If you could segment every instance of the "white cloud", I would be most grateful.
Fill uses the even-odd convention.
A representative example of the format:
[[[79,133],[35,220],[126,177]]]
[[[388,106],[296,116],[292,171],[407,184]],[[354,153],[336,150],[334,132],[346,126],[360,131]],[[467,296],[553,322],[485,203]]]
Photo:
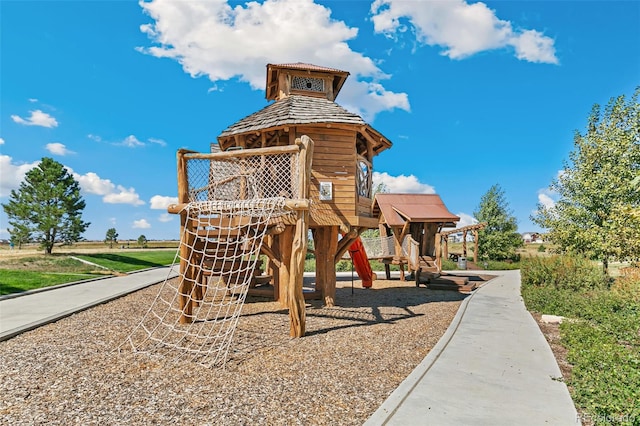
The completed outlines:
[[[4,139],[0,137],[0,145],[3,145],[5,143]]]
[[[433,186],[420,182],[416,176],[412,175],[407,176],[403,175],[397,176],[392,176],[385,172],[382,173],[378,172],[374,172],[372,176],[373,182],[373,188],[377,187],[380,183],[384,184],[389,193],[411,193],[434,194],[435,190]]]
[[[550,192],[547,190],[542,190],[538,192],[538,202],[542,205],[547,209],[551,209],[551,208],[555,207],[555,201],[552,197]]]
[[[88,134],[87,137],[92,140],[99,143],[103,142],[118,146],[124,146],[130,148],[146,147],[149,144],[153,144],[158,145],[163,147],[167,146],[166,141],[158,138],[149,138],[145,141],[139,139],[139,138],[132,134],[119,141],[115,142],[111,142],[103,140],[101,136],[92,134]]]
[[[145,219],[142,219],[134,221],[132,227],[135,229],[146,229],[151,228],[151,224]]]
[[[159,145],[163,147],[167,146],[167,144],[165,140],[154,138],[150,138],[149,137],[148,142]]]
[[[11,156],[4,155],[0,155],[0,167],[2,179],[0,179],[0,197],[8,196],[12,190],[18,189],[25,176],[28,171],[39,165],[40,161],[24,164],[14,164]]]
[[[154,195],[150,200],[150,208],[155,209],[166,210],[169,205],[178,203],[178,198],[176,197],[162,196],[158,195]]]
[[[45,147],[49,152],[55,155],[63,156],[71,154],[74,154],[74,152],[67,149],[65,145],[61,143],[50,143],[45,146]]]
[[[456,214],[460,219],[460,220],[457,224],[456,228],[461,228],[467,226],[473,225],[478,223],[478,220],[473,217],[472,215],[462,212]]]
[[[145,204],[145,202],[141,200],[139,196],[136,192],[134,188],[126,188],[117,184],[116,191],[108,194],[103,197],[103,202],[110,204],[130,204],[136,206]]]
[[[554,40],[535,30],[525,30],[519,36],[512,38],[512,39],[510,44],[515,48],[517,58],[531,62],[544,63],[550,63],[557,64],[558,60],[555,55]]]
[[[119,144],[132,148],[138,147],[145,146],[145,144],[137,139],[134,135],[129,135]]]
[[[516,58],[530,62],[559,63],[555,53],[554,40],[535,30],[524,30],[514,29],[511,22],[499,19],[494,11],[482,2],[470,4],[463,0],[435,1],[375,0],[371,7],[372,19],[375,31],[394,38],[400,33],[406,31],[405,20],[413,27],[418,41],[431,46],[439,46],[444,49],[442,54],[453,59],[461,59],[483,51],[510,47],[515,50]]]
[[[156,0],[141,3],[142,8],[152,19],[152,23],[140,26],[141,31],[148,36],[154,45],[138,50],[157,57],[175,59],[191,77],[206,76],[218,90],[222,90],[217,83],[235,78],[248,83],[254,90],[263,90],[265,82],[265,67],[267,63],[305,62],[349,71],[353,75],[346,83],[339,99],[340,103],[364,112],[365,116],[372,117],[379,111],[396,108],[410,110],[406,94],[388,91],[380,86],[380,81],[389,77],[370,58],[349,48],[348,41],[356,37],[358,30],[332,18],[330,9],[309,0],[266,0],[261,3],[252,2],[232,7],[226,1],[204,2],[178,2],[170,0]]]
[[[171,214],[167,213],[162,213],[158,218],[159,221],[164,223],[172,221],[174,218],[175,217]]]
[[[93,172],[89,172],[84,175],[80,175],[70,170],[74,177],[79,183],[83,191],[87,193],[103,196],[102,201],[109,204],[130,204],[135,206],[145,204],[136,192],[134,188],[126,188],[121,185],[116,185],[108,179],[103,179]]]
[[[26,119],[21,117],[17,115],[11,115],[12,120],[19,124],[27,125],[32,126],[38,126],[50,128],[57,127],[58,123],[56,119],[48,114],[40,110],[33,110],[35,111],[30,111],[31,115]]]

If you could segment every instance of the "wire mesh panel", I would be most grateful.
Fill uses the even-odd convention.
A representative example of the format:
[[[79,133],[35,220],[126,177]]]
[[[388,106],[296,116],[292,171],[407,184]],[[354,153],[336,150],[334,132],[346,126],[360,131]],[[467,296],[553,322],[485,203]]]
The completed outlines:
[[[224,200],[243,200],[281,197],[291,199],[301,198],[299,183],[299,164],[297,152],[266,155],[257,155],[241,157],[217,157],[213,154],[207,158],[191,158],[186,155],[188,188],[188,202]]]
[[[361,237],[361,240],[365,249],[368,258],[382,258],[393,257],[395,254],[395,240],[393,236],[381,236],[377,237],[371,237],[369,238]]]

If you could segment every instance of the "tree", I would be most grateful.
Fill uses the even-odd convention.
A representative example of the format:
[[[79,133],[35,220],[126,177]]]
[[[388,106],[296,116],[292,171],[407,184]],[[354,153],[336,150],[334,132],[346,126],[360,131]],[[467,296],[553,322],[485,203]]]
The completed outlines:
[[[480,222],[486,222],[487,226],[478,232],[478,256],[483,259],[498,260],[513,259],[515,256],[515,250],[523,245],[523,241],[521,236],[517,231],[517,222],[515,217],[511,213],[503,191],[499,184],[495,184],[482,196],[477,211],[473,213],[475,218]]]
[[[105,244],[109,243],[109,248],[113,248],[113,244],[116,243],[117,245],[118,234],[115,228],[109,228],[106,232],[105,241],[104,239]]]
[[[17,220],[12,223],[12,228],[9,228],[8,231],[10,235],[10,242],[14,244],[19,249],[21,249],[23,244],[27,243],[32,239],[31,230],[27,223]]]
[[[623,96],[611,99],[603,110],[595,104],[588,119],[586,133],[574,132],[574,148],[558,177],[552,181],[550,188],[559,198],[552,207],[540,205],[531,220],[548,230],[548,238],[557,245],[560,252],[576,253],[602,261],[603,271],[608,272],[608,265],[611,260],[637,260],[640,256],[640,217],[638,213],[640,206],[640,106],[638,102],[640,91],[639,86],[629,101]]]
[[[140,235],[138,238],[137,243],[144,248],[148,245],[147,244],[148,241],[145,235]]]
[[[51,254],[54,244],[59,243],[68,244],[80,240],[82,234],[90,224],[82,221],[82,212],[85,207],[85,203],[80,194],[79,184],[62,164],[50,158],[44,157],[39,165],[27,172],[23,181],[17,191],[12,189],[8,204],[1,204],[8,217],[8,222],[16,232],[23,233],[29,231],[40,244],[47,254]]]

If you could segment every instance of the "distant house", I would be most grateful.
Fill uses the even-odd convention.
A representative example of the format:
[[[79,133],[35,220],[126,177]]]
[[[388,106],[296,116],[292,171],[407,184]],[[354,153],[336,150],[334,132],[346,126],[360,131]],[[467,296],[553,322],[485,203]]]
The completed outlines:
[[[544,242],[542,238],[541,234],[534,232],[526,232],[522,234],[521,233],[524,242],[525,244],[532,243],[541,244]]]

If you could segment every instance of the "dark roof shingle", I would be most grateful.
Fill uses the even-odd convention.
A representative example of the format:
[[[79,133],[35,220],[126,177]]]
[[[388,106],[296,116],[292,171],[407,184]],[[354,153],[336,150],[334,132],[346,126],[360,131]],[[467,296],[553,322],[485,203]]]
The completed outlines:
[[[274,102],[262,109],[240,120],[223,131],[218,138],[225,137],[286,125],[298,125],[316,123],[339,123],[355,125],[366,125],[363,119],[356,114],[350,112],[334,102],[323,98],[295,95],[291,95],[283,99]]]

